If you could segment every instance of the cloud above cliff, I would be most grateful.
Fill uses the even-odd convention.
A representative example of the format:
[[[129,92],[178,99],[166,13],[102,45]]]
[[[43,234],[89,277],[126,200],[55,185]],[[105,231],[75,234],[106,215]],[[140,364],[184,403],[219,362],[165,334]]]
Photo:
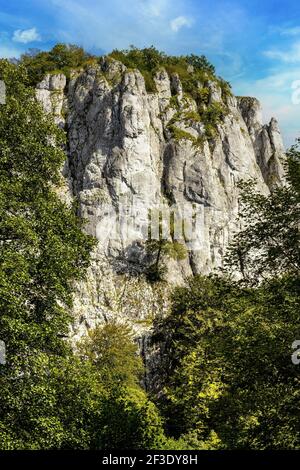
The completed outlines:
[[[147,15],[153,17],[158,17],[164,14],[165,14],[166,11],[169,5],[169,1],[167,0],[148,0],[140,2],[141,9],[144,11],[145,15]]]
[[[299,63],[300,61],[300,40],[291,45],[287,50],[273,49],[268,50],[264,52],[265,56],[270,58],[273,59],[288,63]]]
[[[84,2],[80,0],[49,0],[49,4],[52,9],[58,9],[61,13],[57,18],[59,31],[63,39],[74,40],[76,36],[82,44],[109,50],[113,48],[125,48],[132,44],[140,47],[153,44],[160,48],[167,49],[172,43],[172,36],[184,29],[190,29],[193,24],[193,2],[189,0],[126,0],[112,0],[108,2],[101,2],[94,0],[88,0]]]
[[[26,44],[37,41],[40,41],[41,39],[40,35],[35,27],[32,28],[23,30],[19,29],[13,32],[13,41],[21,43]]]
[[[177,32],[182,28],[185,27],[191,27],[192,23],[192,20],[189,18],[185,16],[178,16],[170,21],[170,26],[172,31]]]

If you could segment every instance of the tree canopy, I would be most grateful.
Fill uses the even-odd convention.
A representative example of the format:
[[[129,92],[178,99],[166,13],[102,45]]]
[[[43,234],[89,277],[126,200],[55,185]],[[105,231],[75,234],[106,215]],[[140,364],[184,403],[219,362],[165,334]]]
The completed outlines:
[[[71,44],[58,43],[49,51],[40,51],[35,49],[31,49],[26,53],[21,56],[20,63],[26,68],[30,84],[34,85],[41,81],[47,73],[51,73],[60,71],[64,73],[68,76],[70,71],[83,66],[93,61],[94,56],[88,53],[81,47]]]

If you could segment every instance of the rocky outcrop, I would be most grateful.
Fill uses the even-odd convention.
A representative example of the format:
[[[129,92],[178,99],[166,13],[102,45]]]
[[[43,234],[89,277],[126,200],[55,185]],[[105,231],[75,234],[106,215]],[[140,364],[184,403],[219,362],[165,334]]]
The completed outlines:
[[[61,74],[46,75],[43,81],[38,84],[36,88],[36,94],[37,98],[43,105],[45,111],[51,113],[54,117],[55,122],[60,126],[63,127],[65,123],[64,114],[64,109],[65,97],[64,93],[66,86],[66,79],[65,75],[60,73]]]
[[[208,80],[204,85],[209,94],[208,101],[203,109],[216,104],[220,117],[211,123],[203,119],[196,103],[183,89],[178,75],[170,75],[162,68],[154,77],[156,92],[147,92],[143,75],[137,70],[129,70],[118,62],[104,58],[99,65],[72,74],[67,84],[63,75],[49,76],[38,86],[37,95],[47,111],[52,111],[59,125],[65,124],[68,137],[67,162],[65,173],[70,185],[70,192],[79,199],[81,216],[87,220],[86,230],[99,239],[88,274],[87,281],[79,286],[75,302],[76,319],[74,327],[78,335],[96,323],[116,316],[124,321],[129,320],[138,331],[147,329],[153,317],[167,308],[166,292],[168,285],[149,285],[143,276],[150,258],[144,246],[151,226],[152,238],[158,235],[159,228],[171,243],[174,238],[187,248],[187,256],[180,260],[166,258],[167,269],[166,278],[169,284],[183,283],[187,276],[198,273],[206,274],[221,267],[226,248],[234,232],[238,229],[239,193],[237,182],[243,179],[256,178],[259,191],[266,193],[281,180],[282,174],[280,159],[283,154],[283,147],[277,123],[273,118],[269,125],[263,125],[259,102],[252,98],[236,98],[230,94],[224,95],[217,81]]]
[[[270,189],[280,181],[283,179],[283,168],[281,162],[282,157],[284,154],[284,148],[278,124],[275,118],[272,118],[269,124],[263,125],[261,107],[259,102],[256,98],[242,97],[238,97],[238,106],[245,122],[250,136],[253,143],[256,159],[262,173],[263,178],[266,184]]]

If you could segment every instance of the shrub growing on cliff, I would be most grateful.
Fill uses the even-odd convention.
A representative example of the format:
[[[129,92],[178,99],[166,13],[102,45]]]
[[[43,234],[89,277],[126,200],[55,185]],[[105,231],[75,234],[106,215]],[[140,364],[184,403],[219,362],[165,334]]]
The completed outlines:
[[[194,98],[197,98],[198,81],[202,82],[210,78],[215,78],[215,70],[212,64],[211,65],[205,56],[187,55],[189,56],[171,56],[159,51],[153,46],[148,48],[140,49],[133,46],[128,50],[115,50],[108,56],[122,62],[126,67],[139,69],[144,76],[148,92],[155,92],[156,88],[153,76],[160,68],[164,67],[169,74],[178,74],[182,82],[184,90],[192,94]]]
[[[146,244],[146,248],[149,260],[149,264],[146,272],[146,276],[149,282],[154,282],[163,281],[167,270],[166,264],[165,263],[167,257],[178,261],[185,259],[187,256],[187,250],[185,244],[175,239],[174,232],[175,234],[175,223],[180,224],[180,221],[176,221],[173,214],[171,215],[170,226],[170,239],[163,238],[163,226],[162,213],[159,213],[159,235],[158,239],[151,239],[151,231],[149,227],[149,238]]]
[[[68,75],[70,71],[86,64],[93,60],[93,56],[85,51],[82,47],[70,44],[56,44],[49,52],[43,51],[30,51],[21,56],[21,63],[26,68],[30,84],[35,85],[42,80],[47,73],[51,73],[56,71],[60,71]]]

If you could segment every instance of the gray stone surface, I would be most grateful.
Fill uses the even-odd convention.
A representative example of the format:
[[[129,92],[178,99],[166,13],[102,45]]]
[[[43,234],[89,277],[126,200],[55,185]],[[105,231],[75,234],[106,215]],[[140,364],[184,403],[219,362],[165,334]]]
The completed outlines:
[[[52,112],[57,123],[65,126],[68,136],[68,149],[64,172],[67,182],[63,197],[77,196],[80,202],[80,213],[87,221],[86,230],[99,239],[85,282],[76,287],[74,333],[76,338],[98,322],[114,317],[131,323],[139,334],[150,328],[152,317],[168,309],[167,296],[169,285],[184,283],[187,276],[198,273],[206,274],[221,267],[227,245],[238,227],[239,193],[237,181],[256,177],[258,190],[266,194],[282,178],[282,166],[280,160],[284,151],[279,129],[275,118],[266,126],[262,121],[260,104],[255,98],[237,98],[230,96],[223,102],[220,88],[213,81],[206,84],[210,90],[209,102],[225,104],[229,111],[222,122],[217,125],[216,136],[209,141],[205,138],[203,123],[184,118],[186,112],[197,111],[196,103],[184,93],[178,76],[169,77],[165,70],[158,71],[154,78],[157,93],[147,93],[143,76],[136,70],[132,71],[115,61],[102,59],[101,65],[73,73],[68,83],[62,74],[46,77],[37,88],[37,96],[47,112]],[[183,260],[165,259],[168,269],[166,276],[167,285],[150,286],[142,276],[147,264],[144,241],[146,236],[149,210],[154,214],[162,206],[184,212],[185,224],[194,226],[194,231],[189,240],[181,236],[181,243],[187,244],[188,256]],[[170,122],[175,116],[177,129],[185,133],[185,138],[172,138]],[[135,221],[124,231],[117,218]]]

